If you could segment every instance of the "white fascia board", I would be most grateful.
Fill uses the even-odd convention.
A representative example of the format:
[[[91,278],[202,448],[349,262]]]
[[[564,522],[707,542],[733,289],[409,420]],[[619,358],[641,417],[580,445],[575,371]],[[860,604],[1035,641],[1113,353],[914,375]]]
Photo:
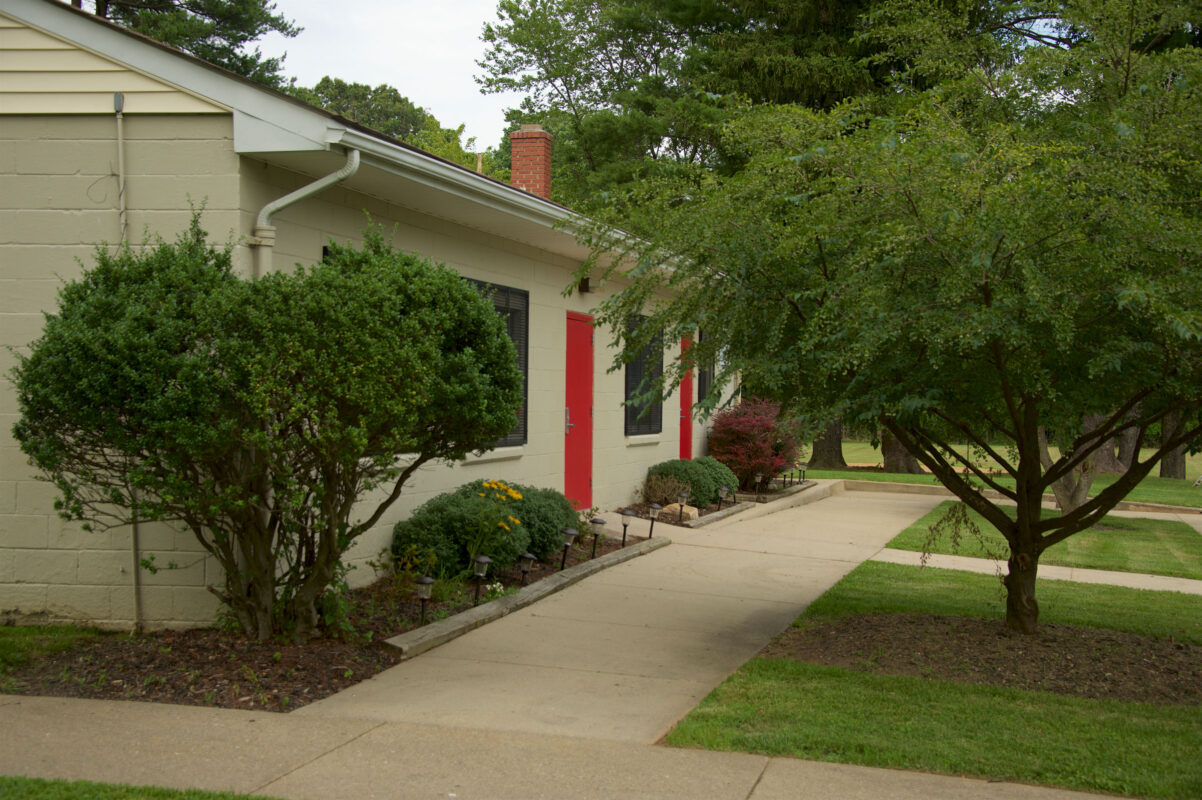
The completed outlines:
[[[488,179],[449,163],[336,124],[328,128],[327,139],[330,143],[359,150],[371,166],[389,171],[468,200],[486,205],[533,222],[551,227],[564,224],[564,236],[574,236],[572,222],[582,218],[576,213],[535,196]]]

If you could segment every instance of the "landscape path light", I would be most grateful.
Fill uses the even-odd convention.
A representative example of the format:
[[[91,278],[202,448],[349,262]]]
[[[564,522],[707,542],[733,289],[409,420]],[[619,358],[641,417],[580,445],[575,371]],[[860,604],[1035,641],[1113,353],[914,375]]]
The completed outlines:
[[[685,506],[689,498],[690,493],[686,489],[678,493],[677,497],[679,508],[679,513],[678,522],[683,522],[683,515]]]
[[[755,484],[756,502],[759,502],[760,498],[760,489],[764,476],[763,472],[757,472],[755,475]]]
[[[420,613],[420,625],[426,624],[426,617],[427,605],[432,595],[432,589],[436,579],[429,576],[424,576],[417,579],[415,583],[416,592],[419,599],[421,608]]]
[[[729,487],[725,486],[720,486],[718,492],[719,490],[719,500],[718,509],[721,510],[723,503],[727,498],[730,491]]]
[[[521,573],[521,585],[526,586],[528,575],[532,568],[536,557],[533,553],[526,552],[519,557],[519,562]]]
[[[562,533],[563,539],[563,553],[561,561],[561,572],[566,566],[566,560],[569,549],[579,532],[574,528],[568,527],[563,529]]]
[[[625,508],[619,513],[621,514],[623,531],[622,544],[623,549],[626,545],[627,531],[630,520],[634,515],[634,511],[629,508]]]
[[[599,536],[603,530],[606,523],[604,519],[598,517],[590,520],[590,525],[592,525],[593,535],[592,549],[590,558],[595,558],[596,554]]]
[[[651,520],[648,539],[653,537],[654,525],[663,507],[657,503],[652,503],[649,507],[649,515]]]
[[[478,605],[482,586],[489,566],[492,562],[491,558],[485,555],[477,555],[473,561],[473,569],[476,580],[476,588],[475,592],[474,605]]]

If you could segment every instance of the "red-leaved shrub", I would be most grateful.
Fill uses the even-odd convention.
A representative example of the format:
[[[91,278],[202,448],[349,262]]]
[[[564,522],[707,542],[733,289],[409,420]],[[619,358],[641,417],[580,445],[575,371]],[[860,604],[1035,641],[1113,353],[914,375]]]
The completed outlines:
[[[788,425],[779,420],[779,403],[764,399],[746,398],[734,407],[715,414],[709,437],[709,454],[730,468],[739,479],[741,489],[748,490],[754,488],[756,473],[763,473],[766,480],[796,463],[800,451],[797,439]]]

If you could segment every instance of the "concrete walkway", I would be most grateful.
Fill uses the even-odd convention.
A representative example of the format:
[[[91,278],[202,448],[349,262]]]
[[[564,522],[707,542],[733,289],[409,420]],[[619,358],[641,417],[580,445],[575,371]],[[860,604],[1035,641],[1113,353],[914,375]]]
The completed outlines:
[[[449,725],[481,730],[514,731],[650,744],[657,741],[713,688],[795,619],[804,607],[940,501],[931,497],[857,493],[845,494],[755,519],[734,518],[695,531],[660,526],[674,540],[671,546],[610,569],[329,698],[297,710],[294,715]]]
[[[0,773],[243,792],[308,800],[388,798],[694,798],[774,800],[778,798],[979,798],[1005,800],[1068,800],[1088,795],[1012,784],[742,754],[668,749],[653,744],[712,688],[792,621],[806,605],[863,560],[876,556],[888,540],[943,498],[856,491],[759,518],[732,519],[693,531],[670,530],[675,544],[607,571],[332,697],[288,715],[139,703],[0,696]]]
[[[1069,567],[1040,564],[1038,570],[1038,580],[1060,580],[1084,583],[1112,585],[1130,588],[1160,591],[1173,591],[1191,594],[1202,595],[1202,580],[1126,572]],[[927,557],[926,566],[932,568],[946,568],[988,574],[1004,575],[1007,570],[1006,562],[982,558],[933,554]],[[873,556],[872,560],[898,564],[917,565],[921,563],[922,554],[918,552],[885,548]]]

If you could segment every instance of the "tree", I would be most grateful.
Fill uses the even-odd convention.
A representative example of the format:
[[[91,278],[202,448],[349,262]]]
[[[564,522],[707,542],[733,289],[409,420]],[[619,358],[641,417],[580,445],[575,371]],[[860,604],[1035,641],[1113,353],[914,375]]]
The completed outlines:
[[[437,119],[402,95],[395,87],[384,83],[374,87],[325,76],[312,89],[291,84],[286,90],[297,98],[465,167],[477,168],[477,155],[468,149],[475,146],[474,138],[463,141],[465,125],[444,129]],[[497,177],[493,153],[483,153],[482,166],[484,174]]]
[[[722,171],[742,158],[741,148],[728,152],[718,132],[722,124],[747,103],[795,103],[826,108],[847,97],[883,88],[888,63],[870,64],[863,58],[875,45],[854,41],[850,33],[865,2],[835,2],[831,0],[742,0],[720,3],[698,3],[693,0],[500,0],[497,21],[484,27],[483,38],[487,45],[478,80],[485,92],[522,91],[528,98],[506,116],[515,130],[519,123],[539,122],[557,138],[553,198],[575,208],[590,209],[608,192],[675,166],[700,164]],[[499,149],[503,161],[508,151],[504,140]]]
[[[276,3],[271,0],[94,0],[91,4],[94,14],[161,42],[182,49],[204,60],[269,86],[280,87],[284,81],[281,73],[283,58],[264,58],[258,48],[248,49],[250,44],[272,31],[288,37],[294,37],[302,30],[276,11]],[[82,8],[82,0],[70,0],[73,7]]]
[[[963,7],[915,1],[883,4],[874,35],[893,42],[885,11],[895,12],[910,33],[896,41],[932,45],[895,56],[914,67],[898,73],[897,106],[887,115],[865,102],[847,102],[827,112],[784,106],[754,108],[726,128],[725,137],[749,155],[737,173],[663,176],[631,191],[610,218],[646,235],[621,238],[599,225],[589,239],[600,259],[584,266],[631,280],[599,313],[628,351],[643,344],[612,325],[641,310],[671,340],[699,327],[708,333],[688,354],[693,363],[723,355],[732,365],[770,379],[812,426],[839,415],[856,426],[885,428],[950,490],[997,528],[1009,542],[1006,625],[1027,633],[1037,630],[1036,574],[1042,552],[1099,520],[1172,449],[1197,441],[1202,429],[1202,219],[1195,201],[1202,189],[1202,59],[1193,47],[1164,48],[1188,19],[1176,4],[1137,1],[1065,3],[1053,18],[1007,6],[1009,13],[951,39]],[[1105,489],[1059,517],[1042,512],[1043,493],[1125,431],[1151,451]],[[1063,443],[1057,459],[1041,464],[1042,436]],[[1018,508],[1016,520],[979,490],[990,487]],[[980,467],[982,455],[998,462],[1008,482]],[[687,364],[664,370],[667,382],[679,380]]]
[[[60,490],[62,515],[104,528],[140,519],[183,524],[225,570],[224,587],[214,590],[247,634],[261,640],[286,631],[302,642],[315,631],[320,605],[345,571],[339,559],[355,539],[378,523],[414,472],[431,460],[460,460],[469,450],[484,449],[513,426],[523,383],[512,346],[493,307],[453,271],[392,250],[377,230],[367,231],[363,250],[331,243],[327,259],[317,266],[250,282],[232,276],[228,251],[209,247],[196,219],[176,243],[96,252],[96,264],[81,279],[66,285],[41,337],[13,371],[21,412],[13,434],[32,461]]]

